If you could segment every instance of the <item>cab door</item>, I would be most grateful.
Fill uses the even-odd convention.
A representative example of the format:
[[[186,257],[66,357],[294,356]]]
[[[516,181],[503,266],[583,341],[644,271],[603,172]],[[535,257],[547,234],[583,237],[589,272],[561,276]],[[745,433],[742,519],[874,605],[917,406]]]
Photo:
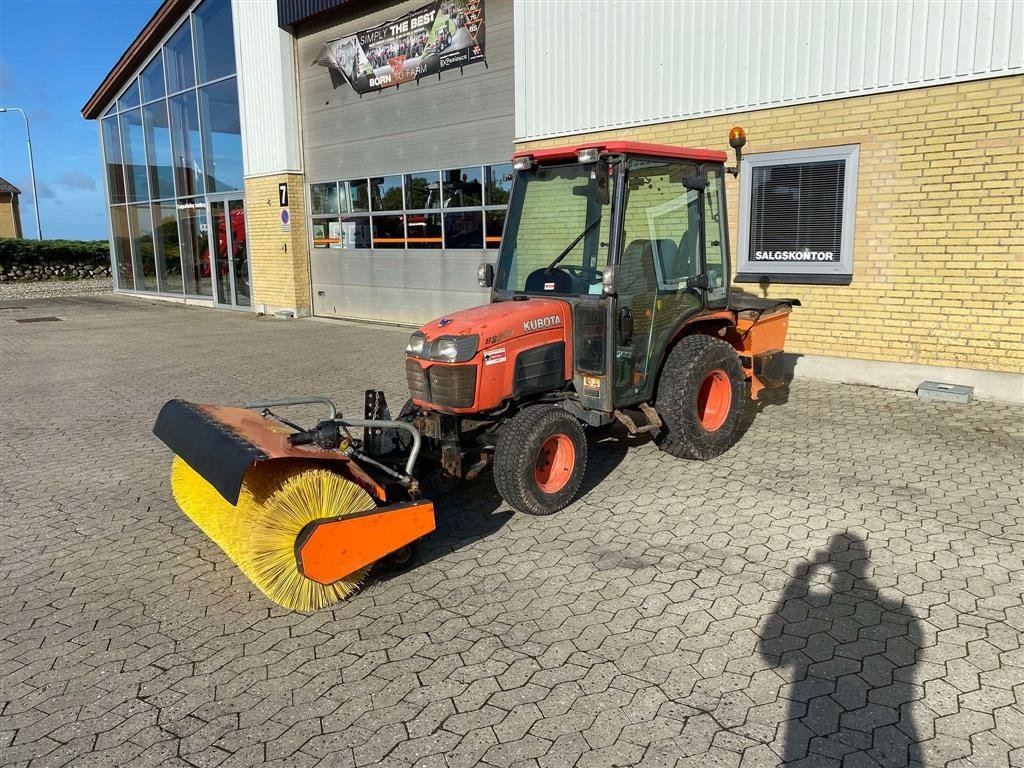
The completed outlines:
[[[704,261],[700,223],[701,194],[684,186],[683,179],[699,174],[696,164],[675,160],[631,158],[626,186],[627,194],[622,224],[622,249],[617,273],[618,321],[620,331],[615,340],[614,400],[617,407],[650,400],[664,349],[683,320],[702,309],[703,297],[700,288],[687,288],[687,279],[702,273]],[[622,333],[631,323],[632,334]]]

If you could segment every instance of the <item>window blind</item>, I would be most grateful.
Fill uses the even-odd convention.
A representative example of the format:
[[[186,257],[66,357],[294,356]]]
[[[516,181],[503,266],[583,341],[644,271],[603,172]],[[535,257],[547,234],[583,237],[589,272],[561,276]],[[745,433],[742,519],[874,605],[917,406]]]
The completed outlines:
[[[817,162],[756,166],[752,168],[750,233],[748,259],[759,262],[840,262],[841,256],[846,159]]]

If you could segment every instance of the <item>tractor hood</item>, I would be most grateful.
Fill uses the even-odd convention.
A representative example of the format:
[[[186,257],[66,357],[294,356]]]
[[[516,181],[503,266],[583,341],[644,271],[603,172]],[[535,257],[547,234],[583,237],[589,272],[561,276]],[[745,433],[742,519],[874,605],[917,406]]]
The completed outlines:
[[[531,298],[526,300],[498,302],[458,311],[443,316],[421,326],[420,330],[430,342],[441,336],[463,336],[475,334],[479,336],[479,350],[538,331],[570,327],[570,305],[562,300],[543,298]]]

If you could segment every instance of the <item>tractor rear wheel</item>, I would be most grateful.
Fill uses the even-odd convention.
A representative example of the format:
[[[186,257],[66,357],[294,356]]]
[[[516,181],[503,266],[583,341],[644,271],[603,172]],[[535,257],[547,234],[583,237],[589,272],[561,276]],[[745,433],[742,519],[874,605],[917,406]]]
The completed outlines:
[[[707,460],[722,454],[737,442],[745,400],[745,376],[735,349],[726,341],[707,335],[700,334],[683,338],[670,352],[663,368],[658,387],[657,409],[664,423],[664,429],[658,439],[659,447],[671,455],[686,459]]]
[[[516,510],[534,515],[549,515],[570,504],[578,491],[587,465],[587,441],[585,431],[578,420],[561,408],[548,405],[525,408],[514,416],[505,427],[496,445],[493,470],[496,488],[503,499]]]

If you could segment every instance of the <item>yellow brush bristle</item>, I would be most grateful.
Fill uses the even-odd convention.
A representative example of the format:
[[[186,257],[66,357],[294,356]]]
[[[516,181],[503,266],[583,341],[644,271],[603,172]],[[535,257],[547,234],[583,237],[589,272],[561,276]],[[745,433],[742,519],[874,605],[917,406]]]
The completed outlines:
[[[312,611],[340,601],[355,591],[369,570],[368,566],[326,587],[298,573],[295,557],[295,541],[300,531],[311,521],[327,517],[345,516],[373,508],[374,501],[363,489],[339,475],[306,462],[278,461],[255,465],[245,476],[237,505],[231,505],[204,479],[177,456],[172,465],[172,491],[176,501],[188,517],[231,558],[257,588],[273,601],[291,610]]]

